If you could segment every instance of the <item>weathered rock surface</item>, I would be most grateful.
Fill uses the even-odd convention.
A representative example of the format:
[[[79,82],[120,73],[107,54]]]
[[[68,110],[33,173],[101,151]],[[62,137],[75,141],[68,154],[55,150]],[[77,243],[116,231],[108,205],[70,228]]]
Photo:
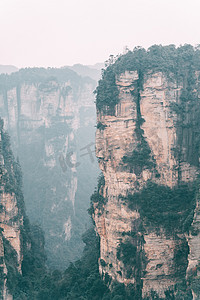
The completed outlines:
[[[0,118],[1,123],[0,126],[0,264],[1,268],[0,281],[0,298],[6,300],[13,299],[8,289],[7,284],[9,273],[8,266],[10,263],[7,259],[15,260],[15,264],[11,267],[16,268],[17,272],[21,273],[22,271],[21,266],[23,257],[22,236],[21,231],[23,227],[23,199],[17,199],[16,192],[14,188],[14,181],[16,181],[16,174],[14,170],[15,168],[13,158],[9,148],[9,144],[2,126],[3,124]],[[8,248],[13,250],[12,251],[16,254],[15,258],[11,257],[8,258]],[[13,182],[13,187],[12,185],[12,180]]]
[[[144,76],[143,88],[140,92],[139,110],[144,121],[141,127],[145,139],[150,149],[155,164],[154,168],[144,168],[139,172],[123,161],[123,156],[129,156],[137,146],[139,142],[136,134],[138,113],[137,84],[139,77],[137,71],[127,71],[116,77],[116,82],[119,92],[119,101],[115,108],[115,113],[111,115],[98,110],[97,121],[101,125],[96,133],[96,154],[106,183],[101,187],[100,192],[107,201],[100,209],[95,202],[93,216],[97,231],[100,237],[100,272],[105,276],[106,272],[114,280],[126,284],[130,283],[143,282],[142,297],[151,297],[151,291],[155,291],[159,297],[165,297],[165,291],[174,290],[176,284],[186,276],[187,260],[189,269],[197,266],[200,260],[199,243],[199,231],[195,237],[175,230],[169,234],[163,227],[157,228],[149,224],[140,216],[140,208],[130,209],[127,196],[142,190],[150,180],[158,185],[172,188],[180,184],[191,184],[196,180],[198,172],[198,160],[195,156],[194,142],[195,122],[195,114],[188,110],[188,119],[183,122],[193,124],[193,126],[186,126],[181,132],[180,117],[173,107],[180,102],[182,84],[177,85],[173,77],[169,80],[162,72],[152,73],[150,72]],[[120,259],[120,245],[126,244],[127,240],[136,250],[136,262],[129,266]],[[193,226],[199,228],[199,208],[197,205],[193,222]],[[176,153],[181,137],[182,142],[178,157]],[[177,270],[177,261],[178,257],[182,266]],[[177,253],[178,249],[182,249],[181,258]],[[187,256],[187,244],[189,248],[189,255]],[[143,230],[139,229],[142,223]]]

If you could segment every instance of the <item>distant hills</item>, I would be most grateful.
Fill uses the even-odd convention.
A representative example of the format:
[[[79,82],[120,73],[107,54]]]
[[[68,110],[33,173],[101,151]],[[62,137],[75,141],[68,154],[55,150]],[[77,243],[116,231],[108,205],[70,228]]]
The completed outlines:
[[[16,67],[12,65],[0,65],[0,74],[6,73],[4,74],[10,74],[14,72],[17,72],[19,69]]]
[[[85,77],[86,76],[87,76],[97,81],[100,79],[101,75],[101,69],[104,68],[104,64],[102,63],[98,63],[94,65],[89,65],[75,64],[72,66],[65,66],[68,68],[74,71],[81,76]]]
[[[61,68],[68,68],[74,71],[79,75],[83,77],[85,77],[87,76],[97,81],[100,79],[101,75],[101,69],[104,68],[104,64],[102,63],[98,63],[94,65],[89,65],[75,64],[72,66],[65,66]],[[0,65],[0,74],[11,74],[11,73],[19,71],[19,70],[16,66],[10,65]]]

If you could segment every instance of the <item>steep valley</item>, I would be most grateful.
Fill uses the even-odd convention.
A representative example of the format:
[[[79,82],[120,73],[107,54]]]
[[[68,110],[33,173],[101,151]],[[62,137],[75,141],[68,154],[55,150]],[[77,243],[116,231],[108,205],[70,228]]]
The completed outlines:
[[[23,69],[13,74],[0,76],[0,114],[11,137],[12,146],[15,156],[19,157],[22,168],[24,181],[23,188],[26,207],[30,221],[41,226],[45,233],[46,248],[49,268],[65,269],[70,262],[80,258],[83,248],[81,236],[90,223],[87,211],[90,196],[94,189],[99,171],[94,153],[95,117],[95,108],[93,91],[96,85],[96,81],[89,77],[82,77],[68,68],[58,69],[36,69]]]
[[[0,288],[2,299],[66,300],[200,300],[200,180],[199,167],[200,143],[200,48],[189,45],[177,47],[173,45],[165,46],[155,45],[146,50],[140,47],[112,59],[102,74],[95,91],[97,118],[95,130],[93,92],[97,82],[87,77],[81,77],[68,68],[60,69],[24,69],[12,75],[0,77],[0,113],[11,136],[11,144],[22,165],[25,202],[29,218],[34,225],[30,225],[25,212],[22,189],[22,177],[19,162],[15,160],[10,149],[8,134],[3,129],[3,120],[0,127],[1,147],[0,157],[1,167],[0,247],[2,280]],[[81,73],[86,71],[79,64],[73,68]],[[98,167],[94,156],[94,147],[101,173],[98,177]],[[47,265],[44,247],[45,239],[46,243]],[[96,145],[94,145],[94,134],[96,130]],[[91,195],[89,208],[89,194]]]

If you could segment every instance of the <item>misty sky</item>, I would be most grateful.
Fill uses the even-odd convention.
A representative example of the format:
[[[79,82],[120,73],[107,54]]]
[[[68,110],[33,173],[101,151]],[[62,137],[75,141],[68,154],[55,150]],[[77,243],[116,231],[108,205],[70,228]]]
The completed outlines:
[[[93,0],[0,0],[0,64],[12,64],[18,67],[33,66],[54,66],[58,67],[66,65],[71,65],[76,63],[93,64],[97,62],[104,62],[110,54],[116,55],[122,52],[125,45],[131,49],[135,46],[142,46],[147,47],[153,44],[178,44],[190,43],[194,45],[200,43],[200,0]]]

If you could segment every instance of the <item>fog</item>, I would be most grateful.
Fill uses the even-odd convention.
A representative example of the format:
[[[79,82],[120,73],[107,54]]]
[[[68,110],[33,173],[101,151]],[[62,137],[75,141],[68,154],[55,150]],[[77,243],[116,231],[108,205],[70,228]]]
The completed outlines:
[[[135,46],[139,45],[147,47],[153,44],[178,44],[190,43],[194,45],[199,43],[199,36],[200,20],[199,16],[200,6],[199,0],[174,0],[108,0],[70,0],[0,0],[0,37],[1,41],[0,54],[0,64],[12,64],[18,67],[33,66],[54,66],[59,67],[65,65],[71,65],[76,63],[91,64],[105,61],[111,53],[115,55],[122,52],[124,47],[127,46],[131,49]]]

